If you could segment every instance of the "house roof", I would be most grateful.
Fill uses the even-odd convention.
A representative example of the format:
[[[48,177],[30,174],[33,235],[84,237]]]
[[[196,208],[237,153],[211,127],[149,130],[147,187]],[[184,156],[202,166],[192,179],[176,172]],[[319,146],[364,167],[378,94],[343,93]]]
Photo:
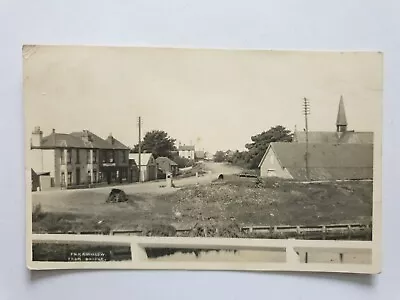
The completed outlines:
[[[129,147],[126,146],[119,141],[111,135],[106,139],[105,140],[95,134],[94,133],[87,130],[83,130],[85,131],[77,132],[72,132],[71,135],[72,135],[79,138],[86,144],[92,148],[104,149],[123,150],[129,150]]]
[[[158,157],[156,160],[157,164],[163,164],[167,163],[173,166],[177,166],[178,164],[172,160],[167,157]]]
[[[143,166],[148,165],[149,161],[152,156],[152,153],[141,153],[141,166]],[[129,160],[135,160],[136,164],[139,165],[139,153],[129,153]]]
[[[181,145],[183,146],[179,146],[179,151],[193,151],[195,150],[195,146],[189,145]]]
[[[130,149],[130,148],[121,143],[121,142],[114,137],[110,135],[106,140],[111,146],[113,149],[117,149],[126,150]]]
[[[373,144],[336,144],[320,143],[318,144],[309,144],[308,150],[309,156],[308,165],[311,179],[347,179],[372,178],[373,160]],[[294,179],[298,179],[305,180],[307,176],[305,159],[306,147],[306,143],[292,143],[278,142],[276,143],[271,143],[259,165],[260,167],[264,161],[268,151],[273,151],[282,167],[287,169]]]
[[[64,147],[63,148],[69,147],[74,148],[93,148],[88,145],[87,145],[79,138],[75,136],[69,134],[59,133],[54,133],[54,132],[49,135],[45,137],[43,137],[40,148],[50,148],[48,149]]]
[[[336,132],[316,131],[309,131],[308,136],[309,143],[343,143],[366,144],[373,144],[373,136],[374,138],[373,132],[363,132],[347,131],[340,134]],[[293,138],[293,142],[304,143],[306,142],[306,132],[302,131],[295,131]]]
[[[128,150],[129,148],[114,138],[112,144],[110,137],[106,140],[87,130],[84,130],[80,132],[73,132],[69,134],[52,132],[50,135],[43,137],[41,144],[39,148],[47,149],[62,148],[75,148],[98,149],[119,149]]]

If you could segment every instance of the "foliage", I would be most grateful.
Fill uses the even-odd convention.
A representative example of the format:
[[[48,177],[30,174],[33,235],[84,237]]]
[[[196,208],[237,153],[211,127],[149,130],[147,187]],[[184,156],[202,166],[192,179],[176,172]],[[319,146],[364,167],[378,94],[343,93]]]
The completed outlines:
[[[141,151],[144,153],[152,153],[155,158],[160,156],[171,157],[171,152],[177,150],[175,146],[176,140],[170,137],[167,132],[160,130],[154,130],[146,133],[141,144]],[[132,150],[132,152],[137,153],[139,150],[139,146],[137,143]]]
[[[177,163],[179,168],[183,168],[193,166],[194,164],[194,160],[191,160],[184,157],[181,157],[178,155],[174,156],[173,155],[172,160],[176,163]]]
[[[268,130],[256,135],[252,136],[251,139],[252,142],[245,145],[247,149],[246,151],[227,151],[225,154],[225,160],[230,163],[238,165],[245,168],[253,169],[257,169],[260,162],[266,150],[271,142],[292,142],[292,133],[284,127],[280,125],[272,127]]]
[[[222,162],[226,161],[226,153],[223,151],[217,151],[214,156],[214,161],[217,162]]]
[[[34,204],[32,211],[32,222],[36,222],[41,220],[42,219],[46,216],[45,212],[43,211],[40,203],[35,205]]]

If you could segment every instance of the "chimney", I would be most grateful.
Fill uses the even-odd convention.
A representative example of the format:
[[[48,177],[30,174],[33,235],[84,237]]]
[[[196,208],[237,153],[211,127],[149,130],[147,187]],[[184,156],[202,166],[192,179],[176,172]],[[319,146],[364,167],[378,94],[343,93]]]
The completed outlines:
[[[110,133],[108,137],[108,141],[113,145],[114,143],[114,139],[112,135],[112,133]]]
[[[54,148],[56,145],[56,133],[54,127],[52,130],[52,136]]]
[[[43,133],[40,128],[40,126],[35,126],[35,127],[32,133],[31,140],[31,147],[40,147],[42,143],[43,137]]]

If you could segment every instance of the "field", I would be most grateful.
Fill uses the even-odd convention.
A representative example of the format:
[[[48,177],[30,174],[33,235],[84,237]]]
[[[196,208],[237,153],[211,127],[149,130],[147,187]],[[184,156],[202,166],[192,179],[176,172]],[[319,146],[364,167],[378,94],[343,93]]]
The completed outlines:
[[[270,225],[319,225],[345,223],[369,223],[372,215],[372,182],[315,183],[311,184],[304,184],[288,181],[272,179],[264,180],[249,178],[226,177],[222,180],[212,180],[206,176],[195,182],[187,177],[177,184],[177,188],[161,188],[159,183],[148,183],[148,188],[136,189],[134,193],[125,188],[129,200],[123,203],[105,203],[109,189],[93,189],[82,192],[72,191],[67,194],[63,191],[33,198],[34,210],[32,224],[34,233],[102,230],[106,233],[112,230],[139,230],[148,235],[175,235],[175,228],[195,228],[200,224],[222,228],[220,231],[223,236],[232,236],[239,226]]]

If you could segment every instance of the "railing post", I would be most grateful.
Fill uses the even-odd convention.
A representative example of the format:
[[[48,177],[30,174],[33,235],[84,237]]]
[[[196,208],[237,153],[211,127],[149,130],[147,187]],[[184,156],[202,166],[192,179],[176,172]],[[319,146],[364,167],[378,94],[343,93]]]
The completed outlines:
[[[143,260],[147,260],[147,255],[144,248],[140,247],[136,242],[131,242],[131,246],[130,244],[131,250],[131,260],[134,261]]]

